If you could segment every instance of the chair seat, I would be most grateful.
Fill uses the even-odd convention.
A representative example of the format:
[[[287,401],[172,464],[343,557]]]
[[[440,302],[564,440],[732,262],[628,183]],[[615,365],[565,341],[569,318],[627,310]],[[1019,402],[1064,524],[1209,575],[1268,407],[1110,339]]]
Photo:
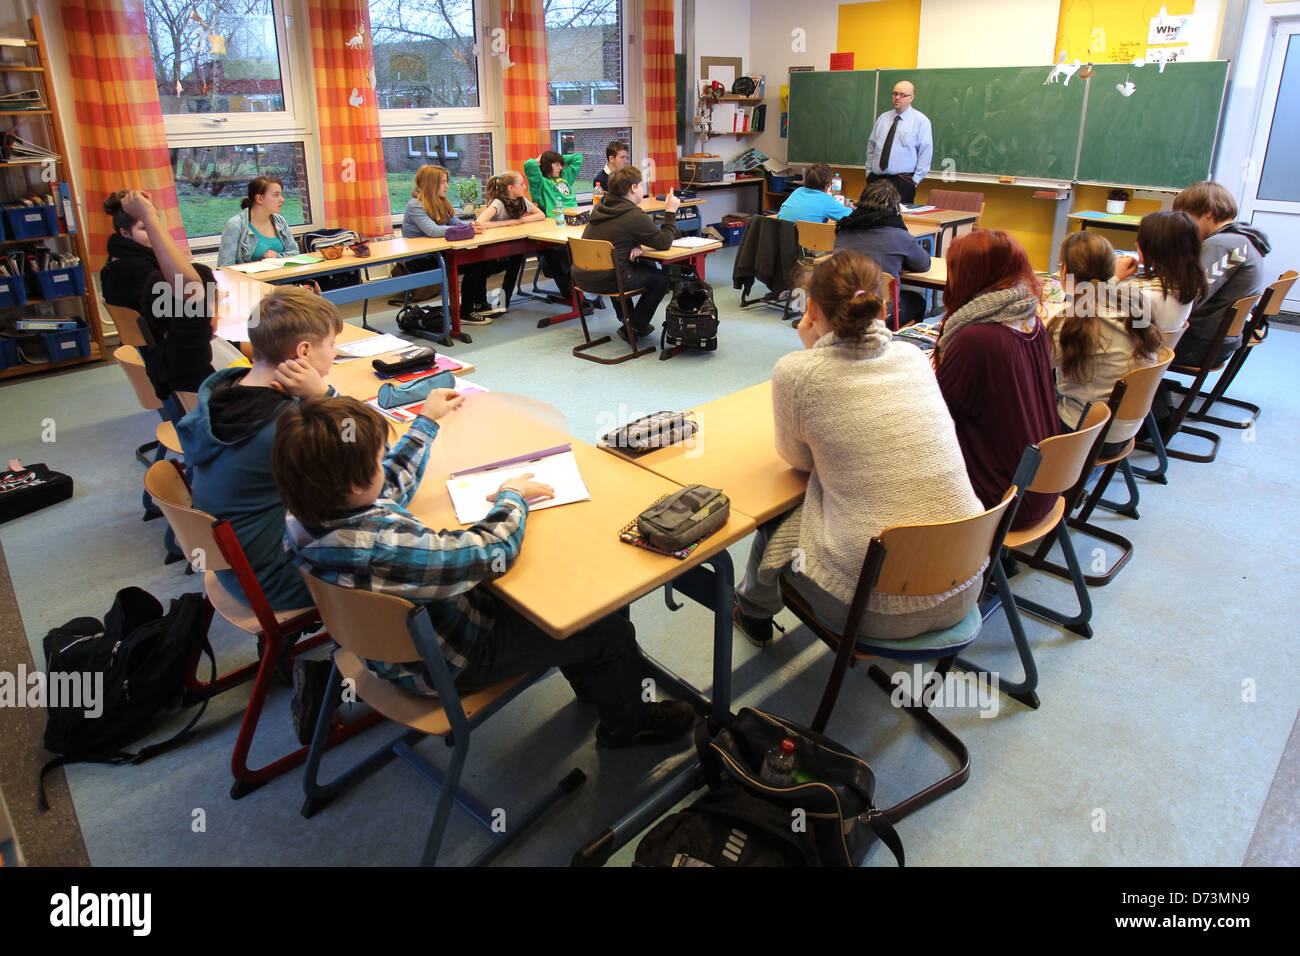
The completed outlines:
[[[358,697],[386,718],[429,735],[446,736],[451,732],[450,723],[439,700],[415,694],[377,676],[367,668],[363,660],[350,651],[339,647],[333,657],[342,677],[353,681]],[[473,718],[527,677],[522,674],[492,684],[475,692],[461,696],[461,705],[468,720]]]
[[[1008,531],[1003,544],[1007,549],[1014,550],[1036,542],[1052,531],[1060,521],[1064,514],[1065,500],[1063,496],[1058,497],[1052,508],[1046,516],[1030,528]]]
[[[926,632],[907,639],[875,642],[860,637],[855,644],[855,653],[860,656],[880,656],[903,661],[941,659],[958,653],[973,641],[980,631],[982,620],[980,611],[977,605],[968,614],[955,624],[943,629]]]
[[[1118,462],[1128,457],[1133,450],[1136,444],[1136,436],[1129,439],[1124,448],[1118,453],[1114,455],[1106,457],[1099,457],[1095,463],[1095,467],[1104,467]]]
[[[205,574],[204,583],[208,599],[219,614],[237,628],[251,634],[259,634],[262,628],[252,608],[236,597],[223,586],[215,572],[209,571]],[[318,619],[314,605],[275,613],[276,620],[282,627],[297,622],[297,618],[304,618],[303,626]]]
[[[176,454],[184,454],[183,450],[173,422],[167,421],[159,423],[156,427],[156,438],[166,448]]]

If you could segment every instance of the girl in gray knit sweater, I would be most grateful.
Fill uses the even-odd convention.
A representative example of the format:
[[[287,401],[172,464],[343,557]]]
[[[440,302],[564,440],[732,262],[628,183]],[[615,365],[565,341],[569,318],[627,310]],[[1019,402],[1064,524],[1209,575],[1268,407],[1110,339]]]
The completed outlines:
[[[771,642],[772,616],[782,607],[778,580],[783,573],[830,625],[844,625],[870,539],[891,525],[965,519],[984,510],[970,483],[950,415],[925,353],[910,344],[894,341],[882,322],[884,303],[882,272],[866,255],[840,250],[815,267],[808,289],[808,309],[798,329],[806,350],[784,356],[774,368],[772,388],[777,452],[792,466],[811,473],[803,505],[759,528],[744,579],[737,589],[737,624],[755,644]],[[971,610],[978,595],[979,574],[942,595],[912,596],[872,593],[861,631],[877,639],[901,639],[957,623]]]

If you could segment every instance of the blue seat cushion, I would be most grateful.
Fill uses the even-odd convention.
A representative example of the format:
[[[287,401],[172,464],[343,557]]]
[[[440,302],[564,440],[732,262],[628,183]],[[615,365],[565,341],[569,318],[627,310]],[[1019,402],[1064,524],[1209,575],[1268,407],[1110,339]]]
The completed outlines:
[[[859,638],[855,647],[861,653],[881,656],[900,661],[925,661],[945,658],[961,652],[975,639],[981,627],[982,620],[979,608],[975,607],[957,623],[944,629],[925,632],[908,639],[872,642],[868,639]]]

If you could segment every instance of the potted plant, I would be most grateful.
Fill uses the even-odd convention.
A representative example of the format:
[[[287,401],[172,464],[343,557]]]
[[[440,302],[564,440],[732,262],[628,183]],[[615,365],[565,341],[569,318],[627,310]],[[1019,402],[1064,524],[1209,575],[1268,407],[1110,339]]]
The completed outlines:
[[[474,215],[481,196],[481,186],[477,177],[470,176],[452,180],[451,187],[456,190],[464,213],[468,215]]]
[[[1127,201],[1131,198],[1131,194],[1127,190],[1119,189],[1113,189],[1109,191],[1106,206],[1106,212],[1109,214],[1122,214],[1125,209]]]

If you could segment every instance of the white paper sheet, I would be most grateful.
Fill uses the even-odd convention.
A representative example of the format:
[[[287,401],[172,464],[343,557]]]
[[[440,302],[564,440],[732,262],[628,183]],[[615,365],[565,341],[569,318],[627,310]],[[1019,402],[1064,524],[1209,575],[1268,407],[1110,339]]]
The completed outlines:
[[[556,492],[553,498],[528,503],[532,511],[590,499],[590,494],[579,472],[574,453],[570,450],[539,458],[534,458],[448,479],[446,484],[458,520],[463,524],[473,524],[487,515],[493,503],[487,500],[506,480],[531,473],[535,481],[552,486]]]
[[[708,77],[709,81],[717,81],[722,82],[728,92],[731,90],[736,78],[734,66],[726,65],[710,65],[708,69]]]
[[[370,357],[397,350],[411,347],[412,343],[391,334],[383,334],[335,346],[337,351],[355,357]]]
[[[224,267],[246,274],[253,274],[285,268],[284,262],[279,259],[263,259],[244,263],[234,264]]]
[[[714,243],[716,240],[711,239],[698,236],[688,236],[675,239],[672,244],[674,247],[685,248],[693,248]]]

